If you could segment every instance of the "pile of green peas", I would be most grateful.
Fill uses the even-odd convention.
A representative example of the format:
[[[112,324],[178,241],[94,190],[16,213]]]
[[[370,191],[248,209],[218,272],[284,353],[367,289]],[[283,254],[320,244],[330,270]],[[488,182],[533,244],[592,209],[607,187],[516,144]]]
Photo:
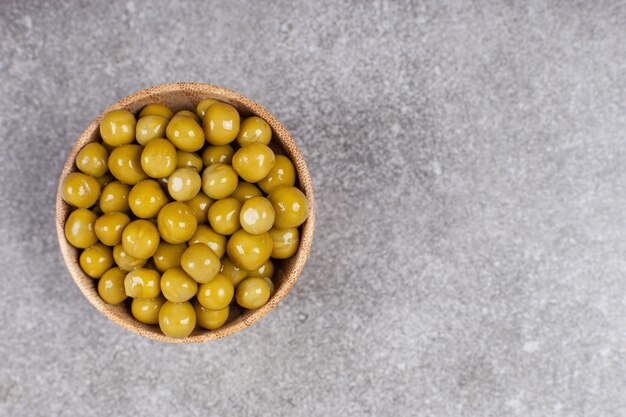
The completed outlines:
[[[233,303],[245,309],[257,309],[266,304],[274,290],[274,259],[285,259],[295,255],[300,243],[299,228],[308,216],[308,199],[296,186],[296,170],[289,157],[275,154],[269,146],[273,132],[266,121],[256,115],[241,119],[239,112],[230,104],[207,98],[198,104],[195,112],[184,110],[175,113],[161,104],[151,104],[143,108],[137,117],[128,110],[114,110],[104,117],[99,128],[101,142],[92,142],[82,148],[76,158],[77,171],[66,176],[61,185],[63,200],[74,208],[66,220],[65,235],[70,245],[82,250],[78,262],[86,275],[98,280],[97,288],[101,299],[110,304],[130,303],[131,314],[140,322],[159,326],[165,336],[180,338],[190,335],[196,326],[211,330],[218,329],[227,322]]]

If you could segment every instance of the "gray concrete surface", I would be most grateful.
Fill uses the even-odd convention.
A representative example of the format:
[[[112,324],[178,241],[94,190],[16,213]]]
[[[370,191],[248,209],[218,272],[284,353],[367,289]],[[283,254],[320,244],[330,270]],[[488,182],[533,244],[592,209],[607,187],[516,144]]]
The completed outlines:
[[[0,416],[166,415],[171,416],[247,415],[264,416],[625,416],[626,406],[626,5],[622,2],[427,2],[197,2],[165,1],[63,2],[3,0],[0,4],[0,372]],[[184,80],[207,82],[232,88],[264,104],[291,130],[308,161],[316,186],[319,210],[316,239],[308,265],[296,287],[275,312],[237,336],[204,345],[172,346],[144,340],[105,320],[80,296],[59,256],[53,225],[53,204],[57,176],[71,146],[84,127],[104,108],[134,90],[163,82]]]

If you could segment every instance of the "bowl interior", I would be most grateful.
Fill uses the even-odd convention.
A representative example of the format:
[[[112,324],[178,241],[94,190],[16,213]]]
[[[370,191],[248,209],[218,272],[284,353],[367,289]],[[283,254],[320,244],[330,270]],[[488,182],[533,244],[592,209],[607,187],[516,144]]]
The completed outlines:
[[[82,134],[74,146],[64,166],[60,179],[56,202],[56,222],[58,239],[63,257],[72,277],[85,297],[104,315],[119,325],[142,336],[156,340],[177,343],[187,343],[202,342],[227,336],[249,326],[273,309],[291,289],[301,272],[310,250],[313,236],[315,217],[315,206],[311,178],[301,153],[287,130],[265,109],[253,101],[230,90],[206,84],[194,83],[173,83],[156,86],[139,91],[117,102],[98,116]],[[294,163],[298,176],[299,186],[307,196],[309,203],[309,218],[300,228],[301,242],[297,253],[289,259],[281,261],[273,260],[275,267],[274,283],[277,289],[266,305],[259,309],[242,311],[232,307],[228,321],[221,329],[210,331],[196,328],[190,336],[180,339],[171,338],[162,334],[158,326],[146,325],[135,320],[130,313],[129,300],[117,306],[106,304],[97,293],[97,281],[84,274],[78,263],[79,250],[71,246],[67,241],[64,234],[65,222],[72,208],[62,200],[60,184],[67,175],[76,170],[75,163],[76,155],[87,143],[99,140],[99,126],[104,115],[113,110],[123,108],[137,114],[146,104],[156,103],[163,104],[175,112],[184,109],[194,109],[199,102],[207,98],[214,98],[232,105],[237,108],[243,117],[256,115],[266,120],[273,130],[271,146],[275,152],[288,155]]]

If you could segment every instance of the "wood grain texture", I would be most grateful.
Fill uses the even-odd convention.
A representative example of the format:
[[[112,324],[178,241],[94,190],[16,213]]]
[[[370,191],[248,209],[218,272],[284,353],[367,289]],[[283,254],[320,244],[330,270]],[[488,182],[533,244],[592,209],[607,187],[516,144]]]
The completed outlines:
[[[166,342],[187,344],[208,341],[227,336],[248,327],[271,311],[289,292],[301,273],[311,248],[314,233],[315,213],[315,203],[312,182],[306,163],[294,140],[282,124],[260,105],[246,97],[224,88],[202,83],[168,83],[141,90],[122,99],[101,113],[86,129],[77,140],[65,163],[60,177],[56,200],[56,225],[58,241],[63,258],[73,280],[90,303],[105,316],[122,327],[146,338]],[[64,234],[64,226],[71,209],[62,199],[61,186],[63,179],[70,173],[76,171],[75,160],[79,151],[88,143],[100,140],[99,127],[102,118],[110,111],[123,108],[136,113],[147,104],[158,103],[165,105],[175,112],[184,109],[195,109],[197,103],[206,98],[214,98],[232,105],[238,109],[242,116],[256,115],[266,120],[273,130],[273,144],[283,146],[279,151],[284,151],[293,161],[298,175],[299,185],[308,198],[309,204],[309,215],[307,220],[301,227],[301,240],[299,249],[293,257],[284,261],[274,261],[276,269],[274,280],[277,289],[266,305],[256,310],[248,310],[241,313],[234,308],[227,322],[222,328],[212,331],[196,328],[190,336],[180,339],[175,339],[163,335],[158,326],[145,325],[134,319],[126,303],[115,306],[107,304],[97,294],[97,281],[87,276],[81,269],[78,262],[79,251],[68,243]]]

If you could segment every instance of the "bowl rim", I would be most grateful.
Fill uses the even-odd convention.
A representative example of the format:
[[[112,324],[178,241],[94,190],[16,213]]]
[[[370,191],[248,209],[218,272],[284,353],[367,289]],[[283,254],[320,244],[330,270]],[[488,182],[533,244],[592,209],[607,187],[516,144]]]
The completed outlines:
[[[263,317],[276,307],[292,289],[303,269],[312,245],[316,213],[312,180],[304,158],[290,133],[270,112],[254,101],[240,94],[228,89],[209,84],[192,82],[177,82],[161,84],[139,90],[117,101],[98,115],[79,136],[72,148],[62,168],[57,189],[55,213],[55,219],[58,242],[64,262],[74,282],[82,293],[99,312],[112,321],[123,328],[146,338],[158,341],[181,344],[198,343],[219,339],[238,332],[248,327]],[[301,228],[300,248],[289,262],[293,267],[264,306],[256,310],[247,310],[232,322],[217,330],[196,330],[188,337],[176,339],[163,335],[157,327],[145,325],[135,320],[128,320],[128,316],[119,313],[118,306],[112,306],[103,301],[94,289],[95,280],[87,276],[79,266],[77,252],[66,239],[64,231],[65,223],[71,207],[63,201],[61,186],[64,178],[69,174],[76,171],[75,160],[78,153],[85,145],[99,136],[97,131],[101,121],[106,114],[117,109],[127,109],[135,113],[140,109],[131,110],[138,102],[146,104],[160,102],[152,99],[163,94],[184,94],[189,100],[200,95],[206,98],[216,98],[234,105],[266,120],[273,130],[273,138],[278,140],[294,164],[298,175],[300,188],[309,200],[309,216]]]

